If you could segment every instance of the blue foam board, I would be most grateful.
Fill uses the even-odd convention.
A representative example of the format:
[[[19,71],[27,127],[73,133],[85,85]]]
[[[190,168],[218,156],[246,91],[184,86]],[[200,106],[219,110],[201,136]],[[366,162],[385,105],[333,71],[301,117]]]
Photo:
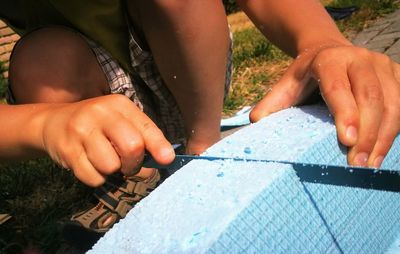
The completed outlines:
[[[399,194],[386,192],[317,184],[301,183],[290,165],[271,163],[224,161],[199,161],[192,161],[168,179],[135,207],[126,217],[117,224],[94,246],[90,253],[381,253],[394,250],[396,246],[396,239],[400,238],[399,223],[400,223]],[[321,105],[312,107],[292,108],[272,115],[255,124],[251,125],[220,141],[205,152],[206,155],[230,157],[247,157],[253,159],[273,159],[346,165],[345,149],[338,144],[334,125],[327,109]],[[397,140],[384,162],[383,167],[393,167],[399,163],[398,149],[399,145]]]

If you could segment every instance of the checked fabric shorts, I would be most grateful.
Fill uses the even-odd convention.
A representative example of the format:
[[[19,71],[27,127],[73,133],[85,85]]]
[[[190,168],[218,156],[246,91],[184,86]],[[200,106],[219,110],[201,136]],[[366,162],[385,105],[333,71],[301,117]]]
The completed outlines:
[[[163,132],[167,139],[172,143],[179,143],[184,144],[186,140],[183,121],[180,111],[174,98],[162,79],[151,53],[143,49],[133,36],[134,31],[130,28],[129,41],[129,49],[132,69],[132,73],[126,72],[118,63],[104,48],[82,34],[81,35],[88,43],[95,55],[108,81],[110,88],[111,94],[122,94],[128,97],[147,115],[152,119]],[[228,53],[227,60],[225,84],[225,98],[228,92],[231,81],[232,67],[232,33]],[[15,104],[15,100],[9,86],[6,96],[8,104]]]

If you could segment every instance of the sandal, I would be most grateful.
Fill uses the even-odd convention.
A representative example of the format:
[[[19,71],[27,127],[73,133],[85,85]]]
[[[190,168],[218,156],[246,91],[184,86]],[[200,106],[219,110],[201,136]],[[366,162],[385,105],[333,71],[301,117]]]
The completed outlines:
[[[10,219],[13,218],[8,214],[0,214],[0,225],[4,223]]]
[[[145,197],[162,182],[162,177],[157,169],[153,169],[152,175],[146,179],[135,177],[125,177],[120,174],[115,174],[108,177],[106,183],[101,187],[96,189],[94,195],[99,201],[96,206],[80,212],[72,216],[71,220],[63,227],[63,234],[66,240],[81,249],[88,249],[116,223],[128,213],[134,206],[138,202]]]

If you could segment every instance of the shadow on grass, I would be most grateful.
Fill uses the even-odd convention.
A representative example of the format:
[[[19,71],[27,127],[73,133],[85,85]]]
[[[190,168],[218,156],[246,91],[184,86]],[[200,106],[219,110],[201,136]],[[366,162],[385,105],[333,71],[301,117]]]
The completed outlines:
[[[20,253],[27,250],[36,250],[45,253],[55,253],[63,242],[60,231],[60,227],[63,220],[67,220],[74,212],[81,210],[87,206],[91,197],[91,190],[76,180],[71,172],[62,169],[53,164],[50,160],[44,159],[39,159],[16,164],[0,164],[0,213],[9,213],[13,218],[0,226],[0,253]]]

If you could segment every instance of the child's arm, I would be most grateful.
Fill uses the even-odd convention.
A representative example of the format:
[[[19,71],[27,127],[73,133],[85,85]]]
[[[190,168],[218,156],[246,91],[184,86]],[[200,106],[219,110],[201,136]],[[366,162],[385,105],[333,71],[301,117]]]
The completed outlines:
[[[143,113],[127,98],[121,95],[110,95],[82,101],[76,103],[58,104],[29,104],[16,106],[0,105],[0,159],[5,160],[21,158],[32,158],[48,153],[51,158],[62,166],[73,170],[76,177],[87,185],[96,186],[104,183],[104,176],[119,170],[126,174],[132,174],[132,170],[139,169],[143,157],[144,149],[148,150],[160,163],[167,164],[173,160],[174,152],[171,146],[161,132],[149,118]]]
[[[243,0],[239,2],[243,9],[255,23],[258,28],[273,42],[290,54],[297,57],[286,73],[270,93],[256,106],[251,115],[252,121],[257,121],[261,118],[280,109],[289,107],[299,102],[316,87],[309,83],[311,78],[317,80],[322,94],[335,119],[339,140],[350,148],[348,155],[349,163],[360,165],[379,166],[390,147],[400,128],[400,66],[384,55],[353,46],[350,42],[343,37],[332,20],[319,1],[311,0],[298,1],[292,0],[273,1],[257,0]]]

